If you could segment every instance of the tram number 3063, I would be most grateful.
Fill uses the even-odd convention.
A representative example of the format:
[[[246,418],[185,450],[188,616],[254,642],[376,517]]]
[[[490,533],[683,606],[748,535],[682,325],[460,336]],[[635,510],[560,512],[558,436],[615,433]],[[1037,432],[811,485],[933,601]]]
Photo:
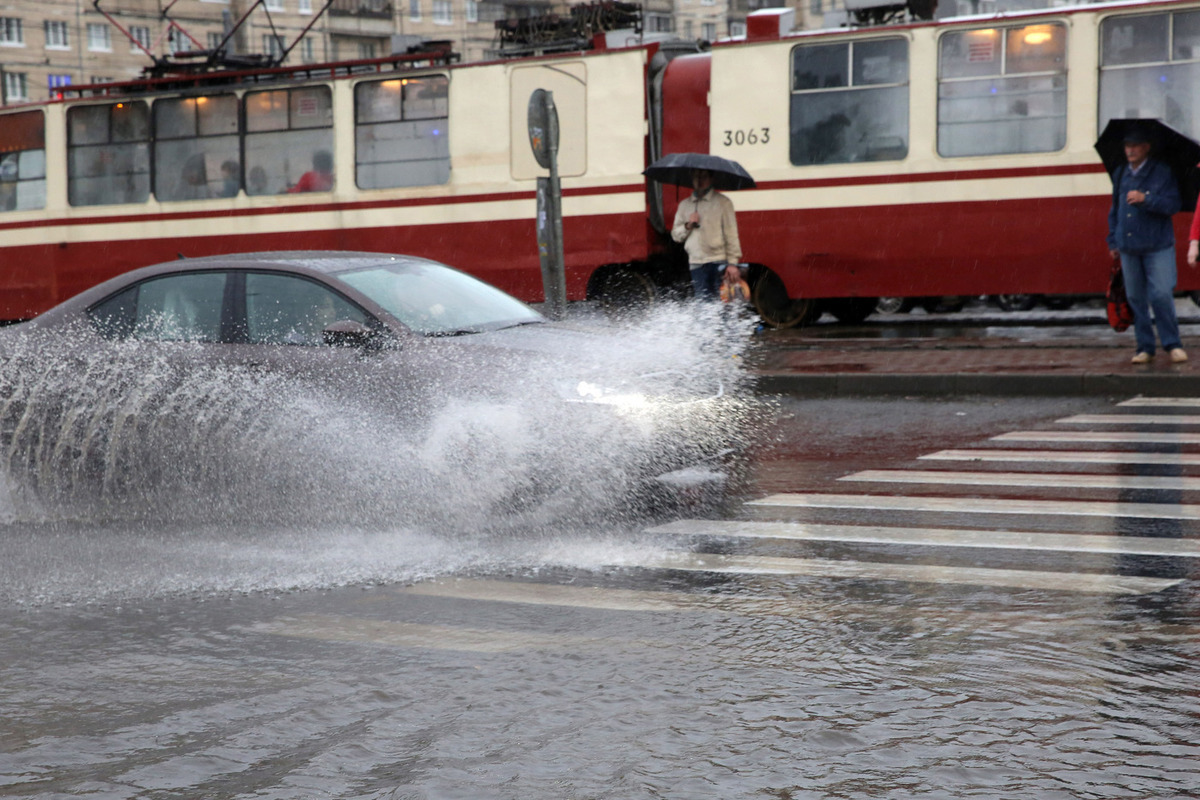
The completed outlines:
[[[742,130],[734,130],[728,129],[723,131],[723,146],[734,146],[766,144],[770,141],[770,129],[765,127]]]

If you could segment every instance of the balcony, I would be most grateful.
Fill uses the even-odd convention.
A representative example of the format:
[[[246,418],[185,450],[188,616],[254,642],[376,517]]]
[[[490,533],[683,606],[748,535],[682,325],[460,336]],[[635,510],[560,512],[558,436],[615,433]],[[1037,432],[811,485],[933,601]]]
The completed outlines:
[[[332,17],[359,17],[390,20],[394,19],[394,4],[388,0],[334,0],[327,13]]]
[[[394,3],[389,0],[334,0],[328,11],[328,23],[329,33],[337,35],[366,36],[380,37],[392,35],[397,32]]]

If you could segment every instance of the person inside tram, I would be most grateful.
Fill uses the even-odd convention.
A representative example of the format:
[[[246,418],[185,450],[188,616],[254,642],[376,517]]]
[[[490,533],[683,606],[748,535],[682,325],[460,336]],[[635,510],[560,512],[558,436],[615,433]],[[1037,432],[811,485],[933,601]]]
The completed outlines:
[[[231,159],[224,161],[221,165],[221,169],[222,181],[220,193],[220,197],[235,197],[238,193],[240,189],[240,184],[239,167],[237,162]]]
[[[304,173],[296,183],[287,189],[287,193],[299,193],[331,190],[333,186],[333,161],[332,154],[326,150],[318,150],[313,155],[313,169]]]
[[[261,165],[256,165],[250,169],[248,175],[247,194],[252,195],[262,195],[268,193],[268,178],[265,170]]]
[[[204,153],[195,153],[184,162],[176,196],[172,199],[180,200],[203,199],[211,197],[211,193],[207,181],[205,158]]]
[[[1169,166],[1151,155],[1153,145],[1148,131],[1132,126],[1124,136],[1125,163],[1115,169],[1112,176],[1113,196],[1109,214],[1107,242],[1110,256],[1120,261],[1127,298],[1133,312],[1136,349],[1132,364],[1148,364],[1155,355],[1155,329],[1162,347],[1174,363],[1185,362],[1188,357],[1182,346],[1174,303],[1176,276],[1175,242],[1172,219],[1182,205],[1178,186]]]

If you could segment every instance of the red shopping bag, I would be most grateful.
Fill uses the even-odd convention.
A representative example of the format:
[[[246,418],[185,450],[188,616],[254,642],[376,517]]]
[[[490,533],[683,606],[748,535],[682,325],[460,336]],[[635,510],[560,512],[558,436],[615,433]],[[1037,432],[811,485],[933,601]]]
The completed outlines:
[[[1110,326],[1117,332],[1124,332],[1134,321],[1133,312],[1128,303],[1123,282],[1123,277],[1120,260],[1114,259],[1111,271],[1110,281],[1106,295],[1107,299],[1107,315]]]

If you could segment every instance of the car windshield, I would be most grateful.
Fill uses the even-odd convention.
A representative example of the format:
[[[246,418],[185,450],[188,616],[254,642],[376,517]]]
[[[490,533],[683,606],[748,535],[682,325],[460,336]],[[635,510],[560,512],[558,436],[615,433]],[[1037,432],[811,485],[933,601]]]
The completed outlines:
[[[413,330],[424,335],[437,336],[480,332],[545,321],[544,317],[521,302],[495,288],[461,272],[439,264],[410,262],[393,265],[384,265],[339,273],[335,277],[364,294]]]

